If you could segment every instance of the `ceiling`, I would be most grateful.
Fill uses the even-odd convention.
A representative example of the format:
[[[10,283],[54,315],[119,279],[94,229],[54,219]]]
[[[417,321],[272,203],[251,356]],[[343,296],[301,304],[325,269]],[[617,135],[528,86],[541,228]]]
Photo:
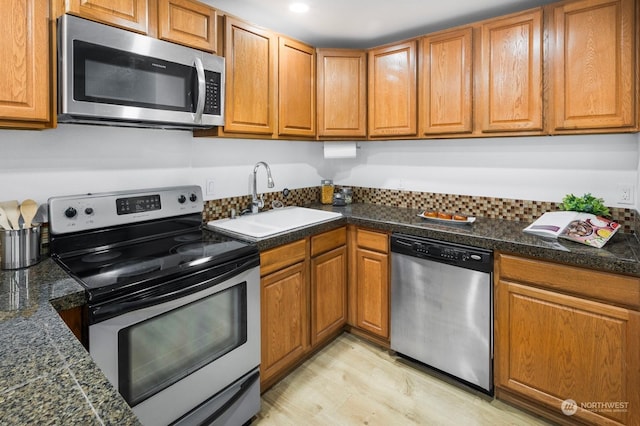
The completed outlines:
[[[318,47],[338,47],[367,48],[420,35],[455,26],[530,8],[552,2],[556,0],[343,0],[201,0],[217,9],[228,13],[251,23],[288,36]],[[308,12],[300,14],[289,11],[289,4],[295,1],[305,3],[310,7]]]

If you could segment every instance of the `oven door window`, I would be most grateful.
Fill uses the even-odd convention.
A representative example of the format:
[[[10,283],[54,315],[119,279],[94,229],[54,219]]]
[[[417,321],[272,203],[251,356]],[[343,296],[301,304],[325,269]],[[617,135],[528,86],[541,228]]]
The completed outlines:
[[[73,49],[74,53],[74,77],[73,100],[176,111],[195,112],[197,101],[197,74],[194,66],[189,66],[143,56],[115,49],[75,40]]]
[[[119,392],[132,407],[197,370],[247,342],[247,285],[245,281],[228,289],[123,329],[119,331],[118,339],[119,373]]]

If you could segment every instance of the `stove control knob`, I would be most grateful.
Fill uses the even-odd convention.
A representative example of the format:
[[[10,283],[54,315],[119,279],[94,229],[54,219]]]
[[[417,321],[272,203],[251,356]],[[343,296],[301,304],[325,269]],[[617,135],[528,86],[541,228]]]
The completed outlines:
[[[76,216],[77,214],[77,213],[76,209],[72,207],[69,207],[65,210],[64,215],[68,218],[72,218]]]
[[[186,197],[184,195],[180,195],[178,198],[178,202],[181,204],[184,204],[186,201]]]
[[[196,194],[192,193],[189,198],[191,202],[196,202],[197,200],[198,199]]]
[[[89,207],[87,207],[86,209],[85,207],[84,213],[87,215],[92,215],[94,212],[93,208]]]

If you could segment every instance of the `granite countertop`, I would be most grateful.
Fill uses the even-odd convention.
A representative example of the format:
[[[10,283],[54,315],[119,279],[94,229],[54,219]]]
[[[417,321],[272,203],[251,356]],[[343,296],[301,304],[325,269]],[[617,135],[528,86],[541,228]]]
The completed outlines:
[[[49,257],[37,264],[27,269],[12,271],[0,271],[0,336],[3,342],[0,352],[0,422],[4,424],[68,424],[139,425],[138,421],[130,408],[93,362],[88,353],[63,322],[56,311],[82,306],[85,302],[84,289],[71,278]],[[258,241],[258,248],[264,250],[348,223],[388,232],[400,232],[524,255],[640,277],[640,245],[635,235],[616,234],[602,250],[575,243],[545,239],[522,233],[526,223],[494,219],[479,218],[472,224],[449,225],[426,220],[417,216],[419,210],[364,204],[354,204],[344,207],[336,207],[317,204],[308,207],[344,213],[342,218]]]
[[[640,243],[635,235],[617,233],[600,249],[566,240],[547,239],[521,232],[530,223],[478,217],[473,224],[444,224],[419,217],[421,210],[366,204],[352,204],[344,207],[316,204],[307,207],[343,213],[343,218],[258,241],[258,247],[262,250],[277,246],[316,233],[333,228],[343,223],[353,224],[382,231],[403,233],[534,257],[588,268],[640,277]]]
[[[85,349],[58,315],[57,311],[82,306],[85,302],[85,290],[48,257],[39,263],[27,269],[0,272],[0,336],[2,343],[0,350],[0,423],[20,425],[136,425],[140,424],[127,404],[94,363]]]

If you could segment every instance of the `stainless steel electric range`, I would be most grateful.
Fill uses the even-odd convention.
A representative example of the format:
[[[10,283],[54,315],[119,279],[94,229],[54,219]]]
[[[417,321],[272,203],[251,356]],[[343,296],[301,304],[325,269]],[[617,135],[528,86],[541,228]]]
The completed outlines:
[[[86,288],[88,303],[88,342],[91,356],[145,425],[190,424],[244,424],[259,411],[260,315],[259,254],[256,246],[202,229],[203,202],[200,186],[177,187],[55,197],[49,199],[50,248],[53,259]]]

